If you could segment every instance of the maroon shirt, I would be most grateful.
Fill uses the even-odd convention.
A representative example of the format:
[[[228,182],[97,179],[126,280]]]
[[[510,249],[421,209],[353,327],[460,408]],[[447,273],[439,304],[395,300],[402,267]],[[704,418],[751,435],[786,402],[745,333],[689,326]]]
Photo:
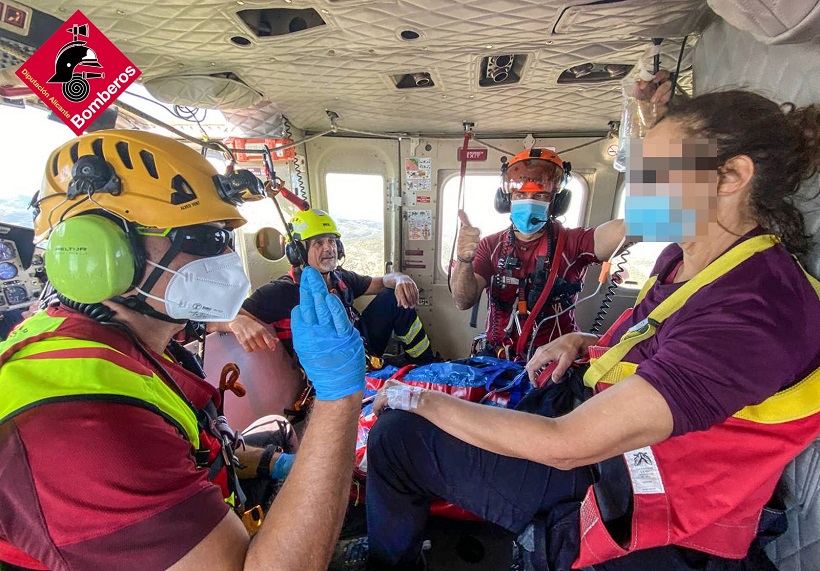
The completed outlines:
[[[583,228],[565,229],[557,221],[553,223],[557,231],[566,233],[563,254],[558,261],[558,276],[570,282],[583,282],[588,264],[601,263],[594,255],[594,228]],[[493,275],[500,272],[497,268],[498,260],[507,254],[510,248],[507,243],[508,229],[481,239],[473,263],[474,272],[487,281],[489,291]],[[538,333],[535,346],[543,345],[563,334],[577,330],[573,309],[555,319],[545,322]],[[521,261],[520,275],[526,275],[536,270],[537,255],[542,243],[547,241],[546,234],[540,238],[527,242],[516,239],[514,244],[515,254]],[[517,293],[517,286],[508,286],[499,293],[504,301],[515,301]],[[554,315],[561,306],[554,306],[548,310],[548,315]],[[493,315],[488,315],[488,324],[492,322]],[[499,288],[492,287],[494,292]],[[501,327],[506,326],[506,320]],[[491,307],[491,313],[495,310]]]
[[[55,571],[80,570],[84,571],[165,569],[191,550],[220,522],[228,511],[219,487],[208,481],[206,470],[196,468],[189,444],[169,422],[154,412],[126,404],[89,401],[48,404],[23,413],[0,426],[0,537]],[[176,364],[166,361],[162,363],[195,406],[202,406],[215,395],[215,389]],[[123,350],[130,341],[121,332],[109,330],[112,348]],[[140,355],[140,367],[151,368],[150,363]]]
[[[664,321],[654,336],[631,350],[624,360],[639,364],[637,373],[659,391],[671,409],[674,423],[673,436],[707,428],[725,420],[746,406],[758,404],[776,392],[797,382],[820,365],[820,343],[817,336],[817,325],[820,321],[820,301],[794,258],[782,245],[778,244],[752,257],[732,271],[695,293],[680,310]],[[684,283],[672,283],[672,275],[682,259],[682,249],[673,243],[660,254],[652,273],[659,278],[628,320],[615,331],[613,344],[632,326],[644,319],[650,312]],[[735,243],[765,232],[756,229]]]

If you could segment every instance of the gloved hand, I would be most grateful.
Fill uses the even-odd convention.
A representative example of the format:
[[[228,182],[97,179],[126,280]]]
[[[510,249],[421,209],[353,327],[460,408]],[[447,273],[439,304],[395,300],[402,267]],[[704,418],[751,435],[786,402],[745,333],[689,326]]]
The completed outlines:
[[[316,390],[316,398],[320,400],[337,400],[363,390],[365,385],[365,355],[363,342],[359,333],[353,326],[340,300],[328,291],[327,287],[319,272],[314,268],[306,267],[300,276],[300,304],[291,311],[291,322],[294,348],[301,364]]]

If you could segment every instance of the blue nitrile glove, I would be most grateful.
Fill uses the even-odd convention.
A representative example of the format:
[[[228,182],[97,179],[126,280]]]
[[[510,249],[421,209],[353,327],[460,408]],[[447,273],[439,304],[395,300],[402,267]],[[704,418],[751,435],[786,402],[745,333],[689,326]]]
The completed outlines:
[[[275,462],[273,467],[271,470],[270,478],[273,480],[284,480],[288,475],[292,467],[296,455],[282,452]]]
[[[313,268],[307,266],[300,276],[300,304],[291,311],[291,323],[294,348],[301,364],[316,390],[316,398],[320,400],[337,400],[363,390],[365,385],[365,353],[362,339],[359,333],[353,326],[340,300],[328,291],[327,287],[319,272]]]

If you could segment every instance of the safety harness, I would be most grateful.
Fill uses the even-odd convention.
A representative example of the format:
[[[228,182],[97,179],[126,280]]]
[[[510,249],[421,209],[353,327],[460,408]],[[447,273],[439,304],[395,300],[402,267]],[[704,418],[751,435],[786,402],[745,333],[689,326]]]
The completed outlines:
[[[331,287],[329,291],[337,296],[341,301],[354,327],[359,331],[364,343],[368,370],[374,370],[381,369],[384,365],[383,359],[370,351],[368,347],[366,326],[354,304],[355,297],[351,288],[347,285],[339,272],[334,270],[330,274]],[[273,323],[280,338],[292,338],[290,319],[288,318]],[[286,275],[281,278],[297,284],[292,267]],[[285,332],[286,337],[281,335],[280,331]]]
[[[487,342],[497,357],[513,359],[526,359],[527,343],[534,332],[536,321],[544,318],[552,313],[552,305],[557,303],[566,308],[572,304],[575,296],[582,288],[582,284],[568,282],[556,274],[563,251],[566,233],[559,228],[556,233],[551,220],[547,225],[547,230],[538,243],[534,270],[527,272],[518,256],[517,243],[513,227],[509,228],[501,238],[503,245],[496,264],[498,271],[493,277],[488,290],[489,303],[488,314]]]
[[[772,493],[785,465],[810,443],[820,431],[820,372],[818,368],[796,383],[778,392],[759,404],[748,406],[707,430],[687,433],[641,449],[631,451],[602,463],[601,470],[609,485],[605,488],[598,483],[590,487],[582,503],[580,515],[581,548],[573,568],[591,566],[638,550],[667,545],[676,545],[732,559],[743,559],[756,534],[763,509]],[[761,235],[746,240],[725,253],[673,293],[626,333],[614,347],[595,346],[590,348],[590,366],[584,376],[584,384],[600,391],[635,373],[638,365],[624,360],[631,349],[653,337],[666,320],[673,315],[694,295],[756,254],[774,246],[778,241],[773,235]],[[623,504],[624,497],[631,502],[631,532],[628,545],[624,547],[613,539],[605,524],[607,506]],[[658,278],[653,276],[644,287],[636,303],[640,302]],[[820,299],[820,282],[803,272]]]

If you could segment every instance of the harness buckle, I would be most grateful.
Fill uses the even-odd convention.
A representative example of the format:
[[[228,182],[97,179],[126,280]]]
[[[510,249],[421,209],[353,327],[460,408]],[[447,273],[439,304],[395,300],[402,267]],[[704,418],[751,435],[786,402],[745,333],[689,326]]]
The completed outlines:
[[[250,537],[253,537],[261,527],[264,520],[264,513],[261,506],[257,505],[242,514],[241,519]]]

